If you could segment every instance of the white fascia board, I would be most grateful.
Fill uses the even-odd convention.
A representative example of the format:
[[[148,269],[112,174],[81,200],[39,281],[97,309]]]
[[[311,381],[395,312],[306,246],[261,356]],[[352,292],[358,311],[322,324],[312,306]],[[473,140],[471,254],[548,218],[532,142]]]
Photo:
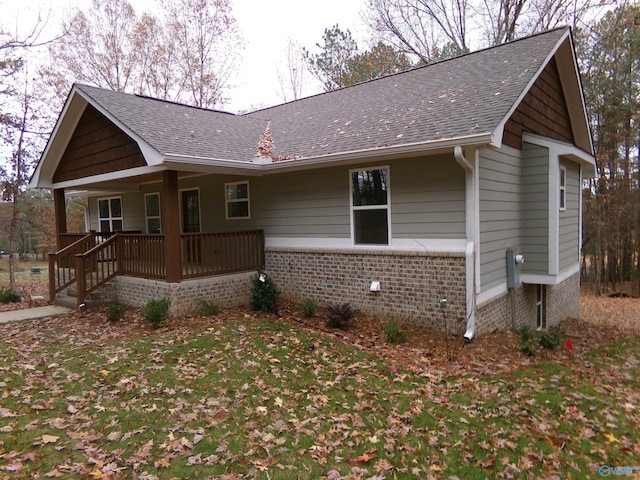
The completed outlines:
[[[218,172],[222,170],[231,169],[237,173],[241,173],[257,175],[281,172],[281,171],[310,169],[320,166],[328,166],[332,164],[343,164],[349,161],[353,162],[365,160],[369,161],[383,157],[408,155],[438,151],[452,150],[457,146],[495,146],[492,132],[480,134],[434,141],[422,142],[377,148],[366,149],[287,160],[271,161],[264,163],[257,163],[217,158],[197,157],[172,153],[168,153],[163,156],[165,164],[172,164],[179,168],[188,165],[202,167],[213,172]]]
[[[528,284],[558,285],[567,280],[567,279],[580,272],[580,266],[576,264],[570,268],[563,271],[556,275],[529,274],[523,273],[520,276],[521,283]]]
[[[569,34],[569,41],[565,44],[566,48],[561,48],[558,52],[558,69],[562,85],[573,84],[572,92],[577,92],[577,94],[571,95],[565,95],[570,117],[577,122],[572,122],[573,132],[576,143],[588,147],[588,152],[594,154],[593,138],[587,112],[585,98],[574,45],[572,36]],[[579,129],[574,128],[582,126]]]
[[[87,177],[51,184],[50,188],[60,189],[62,188],[66,189],[70,188],[85,189],[87,185],[105,182],[112,182],[127,179],[133,176],[145,175],[164,171],[166,168],[158,167],[139,167],[131,169],[123,170]],[[123,182],[122,186],[116,188],[127,190],[132,190],[132,186]],[[133,189],[137,190],[138,188],[136,185]]]
[[[330,250],[337,250],[349,252],[377,252],[391,254],[396,252],[403,253],[433,255],[448,255],[461,256],[465,255],[466,245],[466,239],[392,239],[391,245],[354,245],[350,237],[337,238],[333,237],[282,237],[266,236],[265,241],[265,247],[277,249],[298,249],[323,251]]]
[[[548,148],[553,155],[561,156],[576,162],[583,167],[583,173],[584,177],[594,177],[596,174],[596,168],[595,157],[574,145],[534,134],[525,132],[523,135],[523,141]]]
[[[29,188],[51,188],[51,179],[83,113],[87,105],[87,101],[79,95],[74,85],[65,103],[38,163],[34,171],[28,184]],[[44,161],[50,157],[56,157],[57,161],[53,164],[51,160]]]

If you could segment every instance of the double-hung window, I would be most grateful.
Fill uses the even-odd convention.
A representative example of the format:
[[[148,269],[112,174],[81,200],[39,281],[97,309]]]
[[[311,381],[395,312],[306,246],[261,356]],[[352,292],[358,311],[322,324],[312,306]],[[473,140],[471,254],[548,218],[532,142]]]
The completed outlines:
[[[560,210],[566,210],[566,168],[561,166],[559,173],[559,206]]]
[[[122,203],[121,197],[114,197],[110,198],[103,198],[98,200],[99,227],[101,232],[108,232],[123,231],[123,226]]]
[[[240,182],[226,183],[225,186],[225,195],[226,219],[246,219],[250,218],[249,198],[249,182],[247,181]]]
[[[352,236],[355,244],[388,245],[390,237],[390,225],[389,168],[385,166],[355,170],[350,170],[352,221]]]
[[[147,230],[147,234],[157,234],[161,233],[160,201],[160,193],[151,193],[149,194],[145,194],[145,210]]]

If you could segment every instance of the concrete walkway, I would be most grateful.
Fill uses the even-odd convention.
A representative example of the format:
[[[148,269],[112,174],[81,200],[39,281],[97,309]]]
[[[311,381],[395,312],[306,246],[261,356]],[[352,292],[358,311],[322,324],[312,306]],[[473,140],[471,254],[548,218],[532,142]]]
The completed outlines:
[[[71,310],[65,307],[53,305],[46,305],[48,306],[37,307],[17,310],[2,312],[0,312],[0,323],[4,323],[23,320],[34,319],[63,314]]]

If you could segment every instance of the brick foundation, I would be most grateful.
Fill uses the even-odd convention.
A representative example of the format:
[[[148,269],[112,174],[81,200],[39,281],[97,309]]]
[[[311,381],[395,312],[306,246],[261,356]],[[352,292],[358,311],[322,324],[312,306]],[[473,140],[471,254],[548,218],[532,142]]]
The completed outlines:
[[[114,279],[117,295],[117,302],[126,305],[137,307],[143,307],[149,300],[166,298],[171,299],[170,316],[182,316],[193,312],[196,308],[196,299],[201,298],[213,300],[223,307],[232,307],[249,304],[251,279],[255,272],[245,272],[236,274],[202,278],[184,281],[179,283],[169,283],[157,280],[153,280],[124,276],[119,276]]]
[[[284,298],[298,303],[309,297],[322,305],[349,303],[354,307],[383,321],[394,319],[418,325],[442,329],[443,318],[439,300],[447,298],[446,313],[450,330],[456,334],[463,334],[466,326],[465,260],[463,256],[442,254],[434,255],[424,253],[408,252],[329,250],[300,249],[293,251],[289,249],[267,248],[266,253],[266,272],[271,274],[282,292]],[[380,281],[381,288],[380,292],[370,292],[371,281]]]
[[[546,328],[557,326],[566,317],[579,315],[580,287],[580,274],[576,273],[558,285],[546,285],[545,305],[546,313]],[[511,293],[507,293],[478,307],[476,315],[476,335],[480,336],[498,330],[507,330],[513,327],[511,300]],[[515,290],[516,314],[516,330],[522,326],[527,325],[535,329],[537,325],[536,296],[536,285],[526,284]]]

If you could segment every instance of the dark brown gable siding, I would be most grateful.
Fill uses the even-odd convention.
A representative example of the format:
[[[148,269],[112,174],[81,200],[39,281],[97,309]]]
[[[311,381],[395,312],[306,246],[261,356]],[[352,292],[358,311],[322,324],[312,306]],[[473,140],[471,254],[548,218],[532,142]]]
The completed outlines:
[[[70,180],[143,166],[147,165],[138,145],[128,136],[102,115],[96,109],[89,105],[83,114],[54,174],[53,181],[58,182]]]
[[[574,143],[568,111],[563,93],[555,58],[547,66],[505,125],[503,140],[503,144],[519,149],[522,149],[522,132],[534,133],[557,140]]]

